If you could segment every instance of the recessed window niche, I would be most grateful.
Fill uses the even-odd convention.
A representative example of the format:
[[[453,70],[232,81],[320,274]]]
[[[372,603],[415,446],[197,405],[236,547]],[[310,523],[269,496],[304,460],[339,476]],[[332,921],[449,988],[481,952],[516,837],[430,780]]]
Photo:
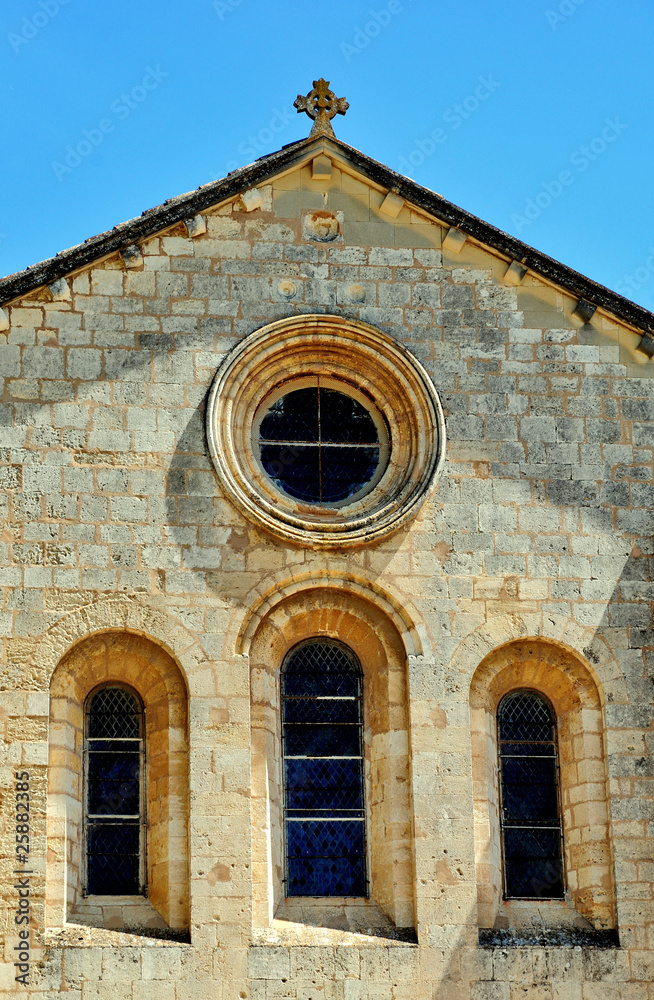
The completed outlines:
[[[249,649],[251,666],[253,926],[268,941],[271,933],[292,935],[309,926],[320,929],[370,933],[391,939],[414,940],[415,912],[406,661],[403,640],[387,617],[368,601],[338,588],[316,586],[283,599],[266,613],[252,637]],[[360,665],[362,699],[363,813],[357,813],[354,820],[365,823],[365,876],[351,884],[358,886],[343,897],[332,894],[335,886],[326,883],[324,895],[316,894],[314,882],[310,895],[300,895],[296,884],[288,891],[285,859],[282,706],[282,671],[293,650],[332,642]]]
[[[75,923],[118,930],[143,930],[152,934],[187,931],[189,921],[187,692],[182,673],[172,657],[154,641],[129,632],[101,632],[79,641],[62,659],[52,675],[50,690],[50,729],[47,826],[48,856],[46,883],[46,927]],[[84,834],[84,796],[88,799],[88,773],[84,775],[85,709],[93,692],[125,688],[142,707],[144,731],[143,813],[148,819],[133,891],[119,894],[103,892],[93,892],[86,856],[88,838]]]

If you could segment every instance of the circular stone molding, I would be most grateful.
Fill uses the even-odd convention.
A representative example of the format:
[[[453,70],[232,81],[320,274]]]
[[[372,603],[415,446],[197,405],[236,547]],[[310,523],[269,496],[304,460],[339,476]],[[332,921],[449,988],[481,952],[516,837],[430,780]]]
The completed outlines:
[[[232,350],[217,372],[209,396],[207,411],[207,434],[211,456],[218,476],[229,496],[253,523],[295,544],[332,548],[378,541],[393,532],[415,515],[441,468],[444,456],[445,426],[441,405],[428,373],[412,355],[389,336],[371,326],[331,315],[299,315],[275,322],[249,335]],[[348,503],[331,506],[306,503],[288,496],[277,489],[260,464],[258,444],[253,435],[258,415],[269,400],[302,384],[307,377],[325,379],[331,386],[342,385],[343,393],[365,397],[386,422],[391,450],[382,476],[370,491]]]

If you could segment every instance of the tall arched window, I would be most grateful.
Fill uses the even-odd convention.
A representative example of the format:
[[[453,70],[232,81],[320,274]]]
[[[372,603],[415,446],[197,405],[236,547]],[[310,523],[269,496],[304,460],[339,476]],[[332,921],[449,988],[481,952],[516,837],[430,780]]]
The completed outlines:
[[[144,839],[144,731],[143,706],[136,692],[124,685],[107,685],[93,692],[86,701],[85,832],[86,862],[86,894],[131,895],[145,892]]]
[[[533,691],[511,692],[503,698],[498,709],[498,734],[500,777],[500,811],[504,868],[504,898],[545,899],[562,898],[564,894],[562,836],[559,801],[559,784],[555,717],[552,709],[543,696]]]
[[[362,672],[356,657],[348,648],[333,640],[309,640],[294,648],[286,659],[282,674],[284,782],[285,792],[286,894],[290,896],[367,896],[364,799],[362,761]]]

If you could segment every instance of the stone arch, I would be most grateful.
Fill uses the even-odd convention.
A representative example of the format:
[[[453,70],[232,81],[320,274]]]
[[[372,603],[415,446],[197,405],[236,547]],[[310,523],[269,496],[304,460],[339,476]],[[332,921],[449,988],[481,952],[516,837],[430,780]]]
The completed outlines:
[[[267,578],[256,592],[256,597],[245,615],[237,623],[233,641],[236,654],[249,655],[253,638],[265,617],[278,605],[298,593],[305,593],[317,588],[328,589],[352,595],[354,600],[363,600],[378,608],[392,624],[403,643],[407,656],[431,655],[431,642],[427,631],[417,611],[406,598],[393,594],[390,588],[382,588],[376,583],[362,577],[335,571],[317,573],[309,572],[294,575],[291,579],[280,574]]]
[[[484,656],[496,648],[508,642],[528,638],[550,640],[569,650],[571,655],[580,659],[596,685],[603,706],[608,700],[616,704],[629,702],[623,674],[614,651],[606,635],[598,635],[594,629],[583,627],[572,619],[535,613],[528,615],[497,615],[481,625],[467,636],[457,647],[452,658],[453,664],[463,676],[466,687]]]
[[[127,632],[146,637],[164,649],[175,661],[181,671],[190,696],[198,688],[206,684],[207,676],[213,676],[206,654],[198,640],[171,615],[143,601],[130,598],[121,599],[112,596],[110,600],[101,600],[74,610],[64,615],[39,638],[32,655],[32,672],[39,688],[47,690],[53,673],[63,656],[78,642],[97,632]]]
[[[499,916],[503,922],[511,911],[502,901],[502,887],[496,721],[498,705],[505,694],[518,689],[534,690],[546,696],[557,717],[560,769],[560,785],[568,900],[577,912],[599,930],[615,927],[615,898],[608,804],[608,784],[602,686],[590,664],[574,647],[549,637],[526,635],[520,638],[513,637],[485,653],[473,674],[470,685],[471,733],[479,926],[494,927]],[[569,627],[564,634],[571,638]]]
[[[100,926],[185,930],[189,922],[188,819],[188,700],[186,680],[177,661],[158,641],[116,625],[110,628],[97,629],[69,645],[51,675],[47,823],[48,859],[46,879],[46,921],[51,926],[61,926],[66,920]],[[127,683],[139,696],[145,706],[147,843],[146,858],[147,897],[92,897],[84,894],[83,805],[84,704],[89,693],[100,685],[114,682]]]
[[[249,637],[251,682],[252,772],[252,840],[254,885],[253,918],[255,927],[268,927],[275,915],[361,930],[374,925],[413,928],[415,920],[413,844],[411,819],[407,653],[400,631],[384,611],[352,588],[344,589],[324,584],[296,588],[260,609]],[[364,761],[370,882],[370,900],[351,901],[305,901],[298,906],[284,899],[283,822],[279,670],[288,651],[300,641],[314,637],[328,637],[340,640],[354,652],[362,666],[364,677]]]

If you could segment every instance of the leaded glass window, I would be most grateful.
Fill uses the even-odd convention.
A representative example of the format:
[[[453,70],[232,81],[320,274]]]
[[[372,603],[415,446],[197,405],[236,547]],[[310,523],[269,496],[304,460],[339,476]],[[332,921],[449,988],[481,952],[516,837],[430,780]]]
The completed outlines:
[[[559,800],[556,731],[554,712],[544,698],[534,691],[518,691],[507,695],[500,704],[498,711],[498,732],[500,775],[502,840],[504,863],[504,889],[506,898],[524,898],[541,899],[562,898],[564,894],[562,840]]]
[[[125,895],[144,892],[143,856],[144,852],[144,811],[143,804],[144,742],[143,707],[136,693],[125,686],[108,685],[91,694],[86,706],[85,832],[86,854],[86,893],[91,894]]]
[[[380,440],[381,417],[376,421],[369,410],[354,396],[321,385],[316,378],[316,384],[292,390],[276,399],[265,413],[259,425],[258,442],[261,464],[278,489],[291,497],[313,504],[336,504],[357,496],[382,473],[386,463],[388,447],[385,440]]]
[[[285,802],[286,888],[287,896],[366,896],[365,825],[362,759],[362,681],[361,668],[353,653],[339,642],[321,639],[308,641],[295,648],[287,658],[282,673],[283,735]]]

